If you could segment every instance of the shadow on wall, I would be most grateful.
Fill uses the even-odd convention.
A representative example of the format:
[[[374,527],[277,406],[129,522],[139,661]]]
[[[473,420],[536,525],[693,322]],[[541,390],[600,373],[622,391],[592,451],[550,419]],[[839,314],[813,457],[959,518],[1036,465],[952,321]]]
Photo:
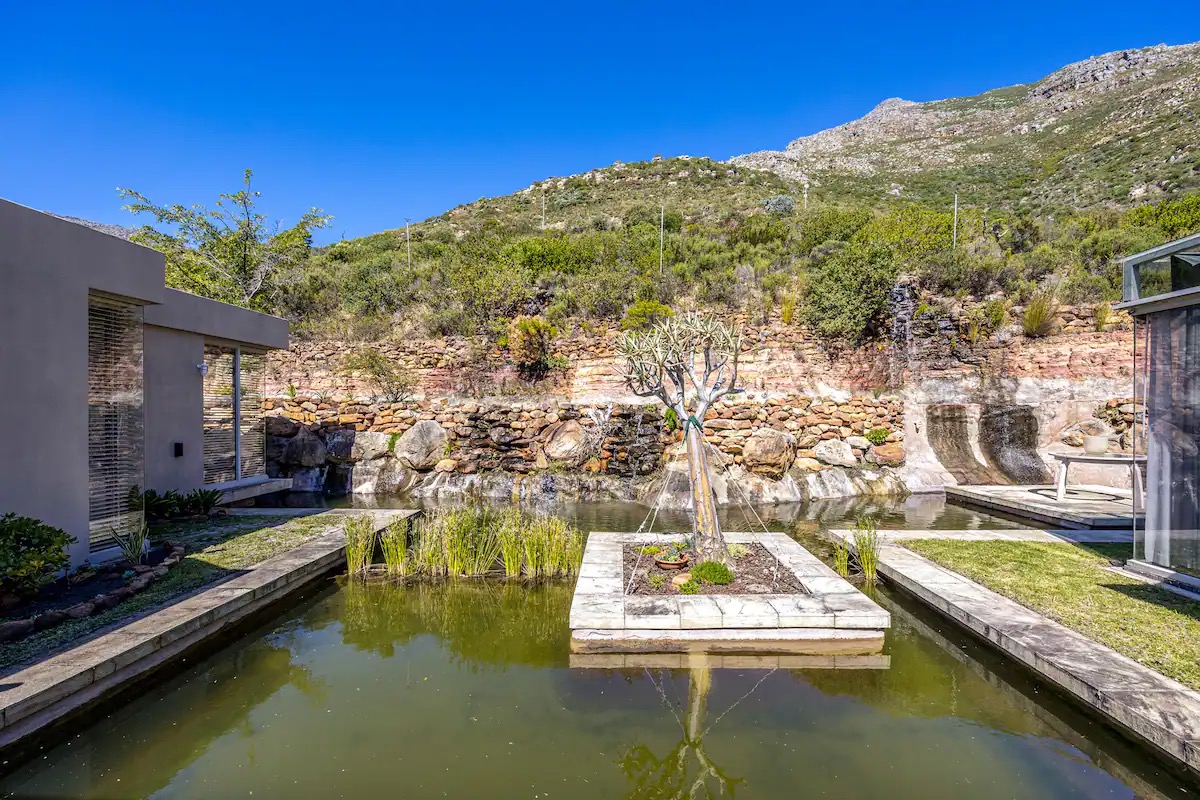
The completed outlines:
[[[926,407],[927,438],[938,459],[960,484],[1039,484],[1048,482],[1049,478],[1037,450],[1039,426],[1034,408],[1026,405],[986,404],[980,406],[978,425],[974,425],[970,407],[963,404],[935,404]]]

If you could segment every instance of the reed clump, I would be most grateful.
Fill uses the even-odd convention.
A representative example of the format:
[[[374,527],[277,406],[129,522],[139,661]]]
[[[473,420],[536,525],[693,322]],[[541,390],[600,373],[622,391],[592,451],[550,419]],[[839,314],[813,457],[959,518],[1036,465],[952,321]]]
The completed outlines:
[[[408,545],[409,533],[408,521],[404,519],[399,519],[391,522],[384,531],[380,532],[379,543],[384,561],[385,571],[389,576],[402,577],[408,574],[412,564],[411,552]]]
[[[346,544],[345,549],[347,565],[347,570],[350,575],[357,575],[365,573],[370,565],[374,554],[375,536],[375,523],[372,516],[364,514],[350,517],[346,521],[344,527]]]
[[[387,574],[402,577],[418,575],[432,578],[490,576],[536,579],[562,577],[576,573],[582,558],[584,536],[572,523],[554,515],[523,511],[515,507],[496,509],[480,506],[432,510],[412,528],[397,522],[380,536]]]
[[[875,523],[871,517],[859,517],[856,522],[854,537],[854,548],[857,564],[867,584],[875,584],[878,579],[878,569],[880,543]]]
[[[846,541],[842,539],[838,539],[834,544],[832,556],[833,560],[833,568],[838,575],[844,578],[849,577],[850,573],[850,548]]]

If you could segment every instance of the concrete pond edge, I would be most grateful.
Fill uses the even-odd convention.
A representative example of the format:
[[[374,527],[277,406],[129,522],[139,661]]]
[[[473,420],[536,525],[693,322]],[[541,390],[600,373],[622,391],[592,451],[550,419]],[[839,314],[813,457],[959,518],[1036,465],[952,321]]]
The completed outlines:
[[[662,544],[678,539],[680,535],[621,532],[592,532],[588,538],[569,614],[573,652],[674,652],[708,648],[715,652],[800,652],[852,654],[878,652],[883,642],[883,631],[891,626],[890,614],[786,534],[775,532],[725,532],[728,543],[761,544],[806,589],[803,594],[641,596],[626,594],[622,549],[631,544]]]
[[[1121,731],[1168,758],[1194,778],[1200,778],[1200,693],[961,575],[893,542],[881,543],[879,572],[885,580],[940,613],[1018,662]],[[830,536],[852,544],[853,532],[844,530],[828,530]]]
[[[69,720],[83,714],[159,670],[177,662],[208,640],[228,632],[231,627],[311,584],[344,562],[345,537],[342,527],[338,525],[292,549],[268,559],[238,575],[84,643],[0,679],[0,757]],[[401,510],[388,512],[368,511],[380,531],[398,517],[412,516],[419,512]],[[325,513],[327,509],[315,509],[308,513]]]

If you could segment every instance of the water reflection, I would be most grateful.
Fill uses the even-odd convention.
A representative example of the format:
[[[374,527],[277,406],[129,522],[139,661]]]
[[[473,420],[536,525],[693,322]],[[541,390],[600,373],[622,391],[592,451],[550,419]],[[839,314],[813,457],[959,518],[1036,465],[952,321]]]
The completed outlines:
[[[571,669],[567,617],[572,587],[464,581],[407,587],[357,584],[331,587],[190,670],[150,691],[0,781],[0,796],[47,798],[375,797],[768,798],[797,796],[919,798],[1178,798],[1190,796],[1141,753],[934,620],[881,593],[893,616],[885,669],[766,668],[747,662],[689,659],[672,667]]]

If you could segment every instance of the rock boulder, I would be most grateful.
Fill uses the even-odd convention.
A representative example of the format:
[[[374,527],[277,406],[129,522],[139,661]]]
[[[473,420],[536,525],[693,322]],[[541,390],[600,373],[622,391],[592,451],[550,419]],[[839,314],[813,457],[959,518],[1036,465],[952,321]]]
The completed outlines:
[[[849,444],[839,439],[827,439],[821,441],[813,447],[814,456],[823,463],[835,466],[852,467],[856,465],[857,461]]]
[[[413,469],[423,471],[433,469],[444,454],[448,435],[441,425],[432,420],[423,420],[416,423],[397,440],[394,451],[395,456],[403,465]]]
[[[886,443],[882,445],[873,446],[868,452],[866,458],[870,462],[880,466],[900,467],[905,463],[905,453],[902,443]]]
[[[543,451],[548,458],[555,461],[576,462],[583,460],[587,455],[587,438],[583,429],[579,422],[574,420],[555,423],[547,427],[543,434]]]
[[[282,461],[288,465],[303,467],[318,467],[323,465],[327,459],[327,451],[325,443],[318,437],[307,429],[301,429],[296,435],[288,441],[284,451]]]
[[[742,464],[748,471],[777,480],[783,478],[795,458],[796,452],[794,437],[788,433],[771,428],[759,428],[745,442],[742,453]]]

